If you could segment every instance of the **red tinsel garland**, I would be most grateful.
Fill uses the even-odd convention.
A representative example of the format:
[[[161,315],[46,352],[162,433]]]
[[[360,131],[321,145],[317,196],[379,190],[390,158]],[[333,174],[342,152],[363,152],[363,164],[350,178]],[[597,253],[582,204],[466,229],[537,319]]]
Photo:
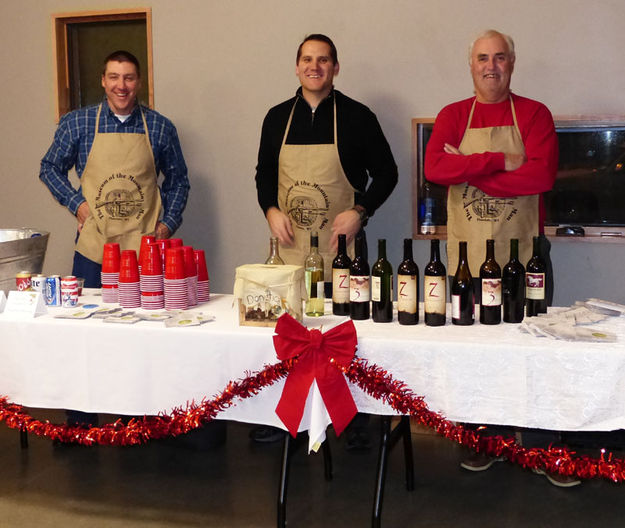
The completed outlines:
[[[498,436],[483,436],[478,432],[454,424],[428,408],[423,397],[415,395],[403,382],[396,380],[384,370],[361,359],[355,357],[350,366],[341,369],[348,379],[373,397],[386,403],[400,414],[413,416],[421,424],[458,443],[490,455],[503,456],[525,468],[541,469],[553,473],[576,476],[580,478],[603,478],[618,482],[625,481],[625,459],[615,458],[603,449],[601,457],[575,456],[575,452],[564,448],[525,448],[516,443],[515,439]],[[225,390],[210,401],[203,400],[200,404],[192,403],[185,408],[176,408],[169,414],[133,419],[126,425],[119,421],[99,427],[86,428],[43,422],[27,414],[22,406],[8,402],[6,397],[0,398],[0,421],[4,421],[9,427],[63,442],[71,442],[86,445],[117,445],[124,446],[142,444],[149,440],[184,434],[209,422],[234,403],[235,398],[244,399],[254,396],[261,390],[287,375],[296,360],[290,359],[266,367],[259,372],[250,374],[244,379],[229,383]]]

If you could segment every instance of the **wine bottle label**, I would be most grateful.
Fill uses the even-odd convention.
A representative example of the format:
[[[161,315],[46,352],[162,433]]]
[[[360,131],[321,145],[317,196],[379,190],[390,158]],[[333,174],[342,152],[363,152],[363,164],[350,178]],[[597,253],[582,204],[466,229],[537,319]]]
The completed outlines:
[[[482,288],[481,289],[481,306],[500,306],[502,297],[502,284],[500,278],[486,278],[481,281]]]
[[[416,313],[417,309],[417,279],[416,275],[403,275],[399,274],[397,279],[398,287],[398,311],[411,313],[412,314]]]
[[[545,297],[545,273],[532,273],[526,272],[526,298],[533,300],[543,300]]]
[[[324,293],[323,270],[317,269],[305,269],[305,285],[307,294],[309,298],[324,298]]]
[[[381,302],[381,277],[373,276],[371,278],[371,297],[374,302]]]
[[[350,300],[350,278],[349,269],[333,269],[333,278],[332,299],[334,303],[348,303]]]
[[[455,319],[460,319],[460,295],[452,295],[452,318]]]
[[[446,278],[443,276],[430,276],[424,275],[424,307],[426,313],[446,314]]]
[[[369,276],[354,276],[350,275],[350,302],[369,302],[371,297],[370,292],[370,283]]]

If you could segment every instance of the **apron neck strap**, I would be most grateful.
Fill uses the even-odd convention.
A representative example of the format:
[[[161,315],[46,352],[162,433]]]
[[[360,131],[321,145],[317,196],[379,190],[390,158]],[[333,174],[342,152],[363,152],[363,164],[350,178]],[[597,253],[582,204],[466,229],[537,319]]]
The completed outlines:
[[[286,143],[287,136],[291,126],[292,120],[294,113],[295,107],[300,97],[297,97],[291,109],[288,120],[286,125],[285,130],[282,141],[282,145],[283,147]],[[334,144],[338,146],[337,122],[336,103],[336,98],[333,93],[333,113],[334,111],[333,121]]]

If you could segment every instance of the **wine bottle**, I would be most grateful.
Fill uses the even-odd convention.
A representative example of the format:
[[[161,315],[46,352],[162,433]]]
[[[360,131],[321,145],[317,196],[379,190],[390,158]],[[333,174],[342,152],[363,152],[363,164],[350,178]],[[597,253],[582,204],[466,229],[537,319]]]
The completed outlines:
[[[305,281],[308,297],[305,308],[305,314],[308,316],[320,316],[324,315],[324,264],[323,259],[318,250],[318,236],[316,231],[312,231],[310,239],[310,252],[306,258],[304,263],[305,273]]]
[[[425,324],[429,326],[441,326],[445,324],[446,318],[446,269],[440,258],[440,241],[437,239],[431,239],[431,256],[429,261],[424,270],[424,312]]]
[[[518,239],[510,239],[510,260],[504,267],[502,273],[503,321],[509,323],[518,323],[522,322],[524,316],[525,294],[525,268],[518,259],[519,243]]]
[[[364,241],[362,236],[357,236],[355,242],[355,257],[352,262],[350,268],[350,317],[355,320],[363,320],[370,318],[370,270],[369,265],[364,254]]]
[[[374,322],[392,322],[393,318],[393,270],[391,265],[386,256],[386,239],[378,239],[378,258],[371,270],[372,309],[372,313]]]
[[[525,291],[526,297],[526,315],[530,317],[538,314],[547,312],[547,307],[545,293],[545,283],[546,265],[544,261],[540,256],[540,238],[537,236],[533,236],[533,254],[531,258],[527,263],[525,276],[526,280],[526,287]]]
[[[502,298],[501,269],[495,259],[495,241],[489,238],[486,242],[486,256],[485,260],[481,266],[479,271],[481,290],[480,315],[480,323],[490,325],[501,324],[501,308]]]
[[[400,325],[414,325],[418,323],[419,317],[418,305],[419,289],[419,272],[417,264],[413,261],[413,254],[412,239],[408,238],[404,240],[404,251],[403,260],[398,267],[397,274],[397,298],[398,320]]]
[[[458,325],[472,325],[474,322],[474,290],[473,281],[468,264],[467,253],[467,241],[459,241],[459,260],[457,269],[453,279],[451,288],[452,300],[452,323]]]
[[[338,252],[332,263],[332,310],[334,315],[341,315],[345,316],[350,314],[350,290],[349,286],[350,280],[350,272],[351,260],[348,255],[346,249],[346,234],[338,234]]]
[[[276,265],[284,265],[284,262],[279,255],[279,241],[277,237],[270,237],[270,252],[265,264]]]

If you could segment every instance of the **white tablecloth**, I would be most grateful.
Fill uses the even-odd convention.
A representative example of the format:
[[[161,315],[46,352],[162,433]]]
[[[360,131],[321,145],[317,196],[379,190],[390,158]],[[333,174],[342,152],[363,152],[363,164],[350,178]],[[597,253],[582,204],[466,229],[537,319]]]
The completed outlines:
[[[0,314],[0,394],[28,407],[79,409],[85,411],[135,415],[154,414],[217,394],[230,382],[277,362],[272,340],[273,328],[240,327],[232,295],[213,295],[210,302],[196,309],[216,316],[216,320],[198,327],[166,328],[162,323],[142,322],[131,325],[105,323],[101,320],[65,320],[52,317],[62,309],[50,308],[47,315],[23,320],[9,313]],[[611,430],[625,427],[625,318],[616,318],[596,327],[617,332],[620,341],[612,344],[573,343],[533,337],[521,332],[516,324],[429,327],[421,322],[415,327],[356,320],[358,354],[406,383],[416,395],[423,395],[430,409],[455,421],[503,424],[561,430]],[[274,411],[282,391],[283,380],[222,413],[219,418],[282,426]],[[376,414],[394,414],[393,410],[350,384],[359,411]],[[313,420],[328,421],[318,395],[308,405],[300,430],[311,428]],[[326,330],[345,319],[332,316],[304,320],[309,328],[321,325]],[[80,300],[101,302],[101,298],[91,295]]]

